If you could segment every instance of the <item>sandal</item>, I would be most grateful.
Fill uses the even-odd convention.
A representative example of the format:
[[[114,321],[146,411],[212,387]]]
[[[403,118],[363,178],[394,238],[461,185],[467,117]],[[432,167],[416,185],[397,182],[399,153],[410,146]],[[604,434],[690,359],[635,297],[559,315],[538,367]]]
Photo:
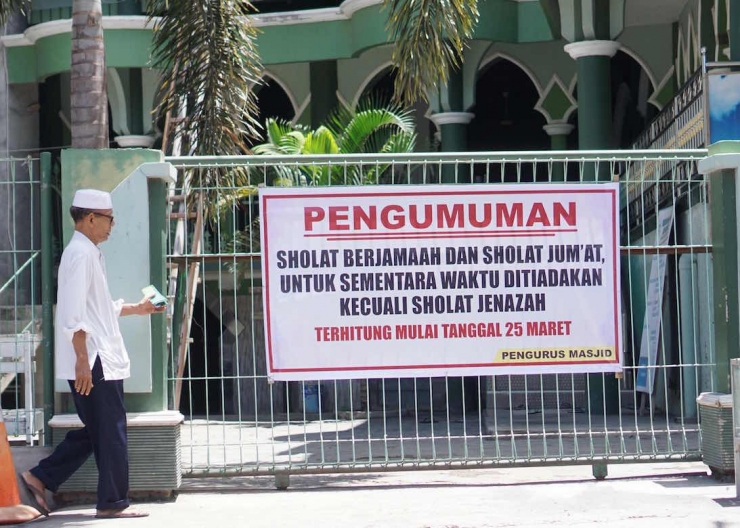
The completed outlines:
[[[20,480],[24,485],[27,490],[33,506],[34,507],[45,516],[48,517],[50,513],[50,510],[44,497],[44,491],[31,484],[26,478],[24,473],[20,475]]]
[[[133,510],[124,509],[122,510],[97,510],[95,518],[107,519],[118,518],[135,518],[148,517],[150,513]]]

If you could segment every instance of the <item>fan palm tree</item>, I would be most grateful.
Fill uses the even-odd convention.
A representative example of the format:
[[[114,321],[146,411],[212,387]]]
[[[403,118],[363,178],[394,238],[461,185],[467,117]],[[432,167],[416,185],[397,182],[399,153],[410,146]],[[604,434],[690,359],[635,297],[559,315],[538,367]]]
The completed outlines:
[[[154,30],[153,48],[154,66],[162,70],[160,91],[166,94],[157,110],[161,114],[177,115],[183,104],[187,110],[173,128],[173,138],[182,138],[184,147],[181,153],[195,155],[239,155],[248,151],[246,139],[260,137],[255,93],[251,88],[259,82],[262,68],[256,46],[257,31],[250,18],[255,8],[246,0],[212,0],[188,1],[152,0],[149,4],[150,17],[159,14]],[[248,173],[243,167],[201,169],[186,175],[192,188],[220,186],[223,190],[249,185]]]
[[[395,104],[384,106],[373,100],[367,99],[359,104],[355,111],[342,107],[331,115],[326,124],[314,130],[282,120],[269,118],[266,123],[266,142],[253,148],[254,153],[260,155],[316,155],[339,154],[405,153],[414,151],[416,137],[412,113]],[[389,165],[376,163],[369,165],[336,165],[324,164],[294,165],[282,164],[274,168],[273,185],[294,185],[309,184],[313,185],[346,184],[358,185],[376,183]]]
[[[393,43],[393,61],[397,69],[395,84],[396,99],[410,105],[420,100],[428,100],[426,95],[447,82],[451,68],[458,68],[462,62],[465,45],[472,36],[478,20],[478,0],[384,0],[384,9],[389,9],[388,27]]]
[[[103,37],[101,0],[73,0],[72,7],[73,14],[71,68],[71,122],[72,146],[78,148],[93,148],[100,149],[109,147],[108,128],[108,106],[106,88],[105,54]],[[0,0],[0,22],[4,25],[9,17],[27,8],[29,0]]]

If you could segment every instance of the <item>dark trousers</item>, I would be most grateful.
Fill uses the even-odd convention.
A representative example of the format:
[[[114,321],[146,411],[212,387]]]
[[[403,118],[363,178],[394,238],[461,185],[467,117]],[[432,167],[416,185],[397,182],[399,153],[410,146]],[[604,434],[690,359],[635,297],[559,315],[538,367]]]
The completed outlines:
[[[69,381],[77,413],[84,425],[82,429],[70,431],[49,457],[39,462],[38,466],[30,472],[45,484],[46,488],[54,492],[79,469],[82,464],[94,453],[99,475],[97,510],[124,509],[129,506],[128,495],[129,484],[128,475],[127,432],[122,380],[105,381],[99,356],[92,369],[93,388],[88,396],[81,395],[74,390],[74,381]]]

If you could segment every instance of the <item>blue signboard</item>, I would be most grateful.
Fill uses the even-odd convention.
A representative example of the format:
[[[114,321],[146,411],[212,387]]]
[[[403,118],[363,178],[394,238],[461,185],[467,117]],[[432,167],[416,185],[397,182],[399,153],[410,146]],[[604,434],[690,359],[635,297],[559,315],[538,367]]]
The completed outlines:
[[[708,93],[709,145],[724,140],[740,140],[740,72],[730,72],[725,70],[723,73],[711,72],[707,75]]]

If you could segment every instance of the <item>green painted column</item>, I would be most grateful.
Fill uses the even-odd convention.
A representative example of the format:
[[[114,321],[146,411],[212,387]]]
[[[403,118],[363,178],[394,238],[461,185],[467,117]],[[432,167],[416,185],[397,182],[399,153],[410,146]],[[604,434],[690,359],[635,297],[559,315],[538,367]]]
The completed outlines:
[[[127,108],[129,128],[131,134],[136,135],[142,135],[146,132],[143,127],[143,95],[142,72],[141,68],[131,68],[129,71],[129,103]]]
[[[620,47],[620,43],[610,40],[587,40],[566,45],[565,50],[577,63],[578,138],[580,150],[607,150],[613,148],[611,137],[612,131],[612,117],[610,60]],[[615,414],[619,412],[619,383],[615,375],[601,374],[589,374],[587,378],[588,406],[589,413],[593,415]],[[611,177],[608,163],[599,164],[589,163],[582,168],[582,181],[609,181]]]
[[[466,152],[468,148],[468,125],[475,116],[473,113],[465,112],[464,91],[465,81],[462,70],[456,69],[451,71],[445,85],[440,88],[438,93],[430,98],[434,112],[429,119],[437,126],[441,139],[441,151],[445,153]],[[470,165],[451,163],[442,165],[441,183],[470,183]]]
[[[589,40],[566,45],[565,50],[577,63],[578,136],[580,150],[607,150],[613,148],[612,137],[612,113],[610,59],[616,53],[620,46],[619,42],[600,40]],[[611,179],[608,164],[600,164],[598,168],[593,163],[584,167],[583,181],[607,181]]]
[[[740,61],[740,0],[730,0],[730,61]]]
[[[543,128],[550,137],[551,141],[551,150],[556,151],[563,151],[567,150],[567,140],[569,135],[575,127],[567,123],[551,123],[543,126]],[[554,163],[552,167],[551,181],[561,182],[565,181],[565,168],[563,163]]]
[[[699,163],[699,172],[706,175],[709,181],[709,192],[712,244],[714,333],[716,368],[716,392],[730,393],[730,360],[740,357],[740,315],[738,282],[740,270],[738,251],[737,203],[738,195],[736,183],[740,173],[740,141],[723,141],[709,147],[709,156]]]
[[[467,152],[468,136],[468,125],[475,115],[467,112],[440,112],[432,115],[430,118],[435,124],[440,132],[442,152],[448,153],[461,152]],[[442,183],[470,183],[470,167],[466,164],[454,164],[450,163],[442,166]]]
[[[310,63],[310,85],[311,99],[310,106],[311,126],[314,130],[325,123],[327,118],[336,107],[338,103],[337,92],[338,84],[337,61],[331,60],[329,61],[320,61]]]

